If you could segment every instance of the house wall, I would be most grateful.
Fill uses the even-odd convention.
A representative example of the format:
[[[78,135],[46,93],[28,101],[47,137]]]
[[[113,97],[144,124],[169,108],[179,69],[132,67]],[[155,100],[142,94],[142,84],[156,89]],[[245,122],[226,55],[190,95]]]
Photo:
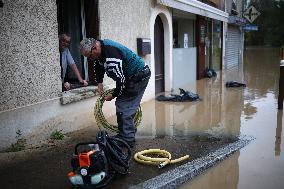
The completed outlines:
[[[60,69],[58,45],[57,26],[56,0],[30,0],[26,1],[20,0],[4,0],[4,7],[0,9],[0,68],[1,72],[0,77],[0,91],[1,95],[0,102],[0,112],[40,102],[51,99],[57,98],[61,91]]]
[[[154,52],[154,45],[155,47],[154,40],[154,27],[157,16],[160,16],[161,19],[163,24],[164,32],[164,59],[165,71],[164,75],[165,81],[165,91],[169,92],[169,91],[173,90],[173,63],[172,59],[173,42],[172,15],[172,10],[169,8],[165,6],[161,5],[155,5],[155,7],[151,9],[150,27],[151,39],[152,42],[151,51],[152,52]],[[155,75],[154,77],[155,69],[155,54],[151,53],[151,65],[152,77],[151,77],[147,88],[149,92],[145,95],[150,94],[149,96],[153,98],[154,95],[155,97]],[[150,93],[152,90],[152,94]]]
[[[0,79],[1,83],[0,88],[1,95],[0,104],[0,151],[6,148],[16,141],[17,134],[17,130],[21,131],[23,137],[27,139],[27,143],[37,143],[42,140],[48,139],[52,131],[56,129],[65,133],[91,126],[97,128],[93,114],[95,102],[98,96],[65,105],[61,104],[59,99],[62,93],[61,88],[60,70],[58,45],[58,34],[57,11],[56,0],[30,0],[26,1],[16,0],[4,0],[4,8],[0,8],[0,62],[1,70]],[[150,26],[152,22],[151,7],[154,6],[154,1],[147,1],[141,0],[132,2],[117,0],[100,1],[100,27],[101,38],[109,38],[118,41],[136,52],[136,38],[140,37],[152,39],[150,35],[151,31]],[[104,104],[104,113],[107,118],[115,114],[114,102]],[[150,83],[151,88],[146,90],[146,100],[153,97],[153,76]],[[143,57],[146,63],[153,67],[151,60],[153,54]],[[113,81],[107,80],[106,84],[110,87],[115,84]]]
[[[100,35],[101,39],[111,39],[120,43],[124,45],[132,50],[137,53],[137,38],[150,38],[150,26],[149,22],[151,14],[151,7],[154,6],[152,0],[131,0],[133,1],[125,0],[104,0],[99,2],[100,28]],[[145,55],[147,56],[142,57],[149,66],[150,63],[150,55]],[[110,85],[114,82],[109,78],[105,77],[104,83]]]

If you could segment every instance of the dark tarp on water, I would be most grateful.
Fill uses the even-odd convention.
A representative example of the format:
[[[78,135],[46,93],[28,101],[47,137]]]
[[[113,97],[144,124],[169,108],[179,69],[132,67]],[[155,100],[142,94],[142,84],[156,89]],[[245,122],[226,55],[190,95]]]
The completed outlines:
[[[206,68],[205,71],[205,77],[210,78],[218,76],[217,75],[216,71],[210,68]]]
[[[195,101],[200,101],[201,99],[198,94],[195,94],[193,93],[180,88],[179,91],[180,89],[180,95],[172,94],[170,96],[160,95],[157,97],[156,96],[156,100],[161,101],[169,101],[178,102]]]
[[[229,87],[227,88],[232,87],[246,87],[246,84],[235,81],[227,81],[226,83],[226,87]]]

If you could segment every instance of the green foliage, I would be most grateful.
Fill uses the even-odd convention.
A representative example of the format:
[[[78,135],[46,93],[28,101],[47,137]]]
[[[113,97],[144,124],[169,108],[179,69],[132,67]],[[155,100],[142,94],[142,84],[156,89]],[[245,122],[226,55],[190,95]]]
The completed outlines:
[[[64,137],[64,133],[63,135],[62,130],[60,130],[58,131],[57,129],[51,133],[50,138],[50,139],[55,140],[62,140]]]
[[[252,25],[257,25],[259,29],[259,31],[250,31],[245,33],[245,45],[278,46],[284,45],[284,1],[259,0],[255,0],[252,4],[261,14]]]
[[[5,151],[8,152],[15,152],[20,151],[25,149],[26,141],[26,139],[22,138],[22,133],[20,129],[19,128],[16,132],[16,136],[15,138],[17,139],[16,143],[11,144],[11,146]]]

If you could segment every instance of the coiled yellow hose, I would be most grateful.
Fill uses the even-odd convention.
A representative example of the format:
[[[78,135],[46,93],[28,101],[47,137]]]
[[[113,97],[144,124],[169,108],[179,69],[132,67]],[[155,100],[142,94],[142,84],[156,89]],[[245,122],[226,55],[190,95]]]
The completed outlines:
[[[117,125],[113,125],[107,122],[107,121],[104,115],[102,109],[104,101],[105,103],[104,97],[110,93],[111,93],[115,90],[113,89],[108,89],[110,90],[106,90],[97,100],[95,104],[94,110],[94,114],[96,121],[97,124],[100,130],[101,130],[103,126],[106,129],[110,130],[110,131],[118,133],[118,127]],[[142,118],[142,111],[140,105],[137,110],[135,115],[134,120],[135,127],[137,127],[140,125]]]
[[[159,149],[147,149],[149,150],[145,150],[138,152],[134,155],[134,159],[138,162],[143,164],[152,165],[158,165],[158,168],[162,168],[168,164],[171,164],[180,162],[185,160],[189,158],[189,155],[186,155],[177,159],[173,160],[171,159],[171,155],[168,151]],[[162,158],[158,157],[157,158],[146,156],[146,154],[148,154],[162,156]]]

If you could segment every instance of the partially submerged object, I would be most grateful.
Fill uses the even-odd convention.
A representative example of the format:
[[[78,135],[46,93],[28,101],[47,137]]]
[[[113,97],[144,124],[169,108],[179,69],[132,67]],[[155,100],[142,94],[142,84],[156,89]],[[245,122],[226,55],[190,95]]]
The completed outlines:
[[[232,87],[246,87],[246,84],[235,81],[227,81],[226,83],[226,87],[229,87],[227,88]]]
[[[179,87],[180,93],[180,95],[172,94],[170,96],[160,95],[157,97],[155,98],[159,101],[169,101],[180,102],[193,101],[197,101],[201,100],[201,99],[198,94],[193,93],[189,91],[185,91],[184,89],[180,88]]]
[[[205,77],[210,78],[218,76],[217,75],[216,71],[215,70],[210,68],[206,68],[205,71]]]

